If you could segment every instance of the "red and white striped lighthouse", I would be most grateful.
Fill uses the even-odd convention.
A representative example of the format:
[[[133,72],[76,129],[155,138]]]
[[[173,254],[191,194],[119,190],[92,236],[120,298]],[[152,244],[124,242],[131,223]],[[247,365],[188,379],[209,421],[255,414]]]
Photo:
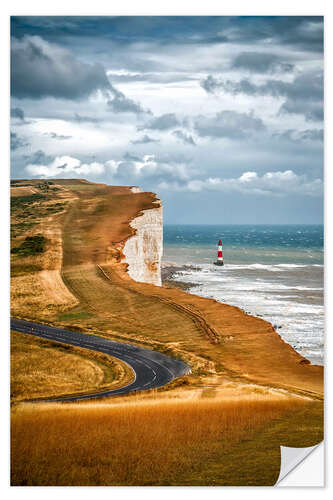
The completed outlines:
[[[218,245],[218,254],[217,261],[213,263],[216,265],[221,266],[225,265],[224,264],[223,259],[223,255],[222,242],[223,241],[219,240]]]

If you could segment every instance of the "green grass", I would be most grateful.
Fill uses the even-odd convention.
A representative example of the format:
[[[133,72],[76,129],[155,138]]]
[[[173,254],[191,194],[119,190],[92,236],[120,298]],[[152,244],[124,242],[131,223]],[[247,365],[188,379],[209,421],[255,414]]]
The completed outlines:
[[[19,196],[15,197],[11,197],[11,209],[13,210],[17,209],[24,208],[36,202],[36,201],[40,201],[46,199],[46,196],[39,194],[31,194],[33,195]]]
[[[280,464],[280,446],[297,447],[307,447],[316,445],[323,440],[323,403],[313,401],[293,412],[283,414],[269,425],[262,428],[250,436],[240,441],[230,449],[227,455],[223,454],[215,457],[204,465],[198,476],[192,476],[187,484],[195,486],[202,484],[202,477],[205,477],[209,484],[215,484],[227,486],[252,486],[273,485],[277,482]],[[221,478],[222,469],[223,473]]]
[[[63,313],[58,315],[58,319],[62,321],[67,321],[74,320],[85,319],[89,318],[93,316],[90,312],[82,311],[78,311],[76,312],[69,312]]]

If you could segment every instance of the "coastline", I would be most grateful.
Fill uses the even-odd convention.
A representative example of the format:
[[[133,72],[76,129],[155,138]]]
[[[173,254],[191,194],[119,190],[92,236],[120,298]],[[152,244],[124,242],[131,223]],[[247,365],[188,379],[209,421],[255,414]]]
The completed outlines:
[[[144,484],[192,485],[194,480],[202,485],[221,485],[255,484],[258,476],[262,485],[274,484],[279,473],[280,459],[280,446],[312,446],[322,440],[323,368],[310,364],[280,337],[268,321],[246,313],[241,308],[219,302],[215,298],[199,296],[193,279],[184,283],[177,279],[177,273],[201,272],[199,266],[178,266],[171,262],[163,264],[164,286],[134,280],[129,273],[129,264],[122,260],[122,250],[126,242],[136,234],[129,223],[147,209],[151,209],[155,194],[147,193],[133,193],[126,189],[62,180],[65,190],[60,183],[53,202],[61,194],[71,196],[72,201],[59,221],[63,243],[62,278],[77,302],[73,305],[68,296],[57,297],[58,288],[49,286],[46,293],[39,273],[27,272],[22,276],[14,274],[12,292],[22,292],[22,284],[26,284],[24,302],[20,309],[20,316],[33,316],[34,321],[74,331],[83,332],[136,347],[144,347],[186,362],[191,368],[191,373],[177,379],[159,390],[127,396],[123,399],[76,403],[71,409],[61,403],[29,404],[21,403],[12,407],[13,451],[12,484],[61,485],[97,484],[114,485],[119,483],[119,475],[113,478],[113,463],[124,464],[124,485],[138,485],[138,480],[128,475],[133,463],[142,463],[142,457],[148,457],[146,482],[142,481],[141,470],[138,478]],[[40,262],[45,273],[54,262],[51,255],[55,245],[50,245],[43,256],[30,256],[30,263]],[[164,483],[159,470],[152,476],[151,463],[163,464],[172,448],[174,460],[166,463]],[[146,260],[151,264],[154,253],[148,243],[139,254],[141,270]],[[92,462],[95,467],[87,481],[84,465],[92,450],[95,454]],[[55,221],[49,217],[40,228],[49,236]],[[188,467],[179,467],[179,456],[187,456],[191,446]],[[245,418],[241,439],[234,435],[230,422],[238,434],[243,414]],[[59,456],[59,445],[65,438],[68,454]],[[51,365],[47,365],[40,376],[56,375]],[[129,448],[127,444],[129,435],[137,437],[137,445]],[[48,199],[35,206],[36,215],[43,210]],[[120,425],[109,425],[119,409]],[[82,441],[82,436],[93,436],[91,442]],[[253,460],[261,467],[260,472],[253,468]],[[180,478],[174,478],[174,470],[180,471]],[[170,446],[170,435],[178,447]],[[225,439],[228,449],[221,445],[221,439]],[[18,374],[24,378],[27,374],[24,369]],[[225,430],[221,425],[223,417],[226,421]],[[24,362],[29,364],[29,357],[25,354]],[[115,462],[110,461],[110,448]],[[26,342],[30,343],[33,337],[27,336]],[[28,454],[30,469],[26,468]],[[40,446],[35,446],[37,435]],[[143,227],[141,238],[145,240]]]
[[[323,306],[321,296],[323,288],[313,288],[321,285],[310,281],[310,273],[316,275],[314,279],[318,280],[322,272],[322,266],[316,264],[307,266],[298,264],[228,264],[223,270],[223,275],[210,265],[204,262],[196,264],[184,264],[174,260],[162,262],[165,285],[171,288],[178,288],[203,298],[216,300],[221,304],[238,307],[246,314],[267,321],[284,341],[303,357],[310,361],[314,365],[323,366]],[[167,250],[166,259],[170,257]]]
[[[198,286],[196,283],[189,282],[185,283],[174,278],[176,274],[182,271],[186,271],[196,269],[192,266],[188,265],[178,265],[174,263],[167,262],[163,263],[162,261],[161,266],[161,272],[162,286],[169,288],[177,288],[186,291]]]
[[[161,262],[161,268],[162,286],[169,288],[174,288],[185,291],[195,296],[202,297],[198,294],[196,294],[194,288],[198,288],[201,286],[197,283],[191,282],[185,282],[177,280],[177,274],[181,272],[194,270],[195,271],[201,270],[201,268],[197,266],[189,265],[180,265],[176,263],[172,262]],[[228,303],[219,301],[213,297],[209,297],[226,306],[233,307],[237,307],[244,313],[255,318],[263,318],[263,316],[259,314],[255,314],[247,311],[241,307]],[[281,326],[272,323],[264,319],[264,321],[267,321],[278,334],[277,330],[281,328]],[[305,358],[308,363],[312,362],[306,358]]]

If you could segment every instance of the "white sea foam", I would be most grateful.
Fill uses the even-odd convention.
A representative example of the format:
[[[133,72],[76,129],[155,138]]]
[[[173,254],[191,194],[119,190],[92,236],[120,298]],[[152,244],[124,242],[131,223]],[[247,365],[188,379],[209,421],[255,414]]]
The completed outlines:
[[[295,268],[302,268],[307,267],[307,265],[301,264],[296,264],[285,263],[281,264],[277,264],[276,267],[281,268],[288,268],[286,269]]]
[[[322,291],[323,289],[323,287],[310,287],[300,286],[296,286],[292,288],[296,290],[309,291],[318,291],[318,290]]]
[[[275,265],[268,265],[257,263],[253,263],[255,264],[225,264],[224,268],[232,270],[252,270],[250,269],[256,270],[275,271],[279,271],[277,270]]]
[[[259,270],[275,272],[280,272],[284,270],[287,271],[291,269],[304,268],[309,266],[301,264],[290,264],[286,263],[276,264],[268,264],[254,263],[252,264],[225,264],[225,268],[236,270],[242,270],[240,269],[249,270]]]
[[[288,264],[281,263],[273,264],[266,264],[254,263],[249,265],[241,264],[227,264],[222,269],[210,264],[203,263],[198,267],[179,272],[175,279],[197,285],[190,291],[199,295],[237,306],[251,314],[260,316],[269,321],[276,327],[279,334],[305,357],[318,364],[323,362],[324,313],[322,297],[321,274],[314,270],[315,275],[311,274],[311,269],[322,266],[318,265]],[[293,275],[287,274],[287,270],[293,270]]]

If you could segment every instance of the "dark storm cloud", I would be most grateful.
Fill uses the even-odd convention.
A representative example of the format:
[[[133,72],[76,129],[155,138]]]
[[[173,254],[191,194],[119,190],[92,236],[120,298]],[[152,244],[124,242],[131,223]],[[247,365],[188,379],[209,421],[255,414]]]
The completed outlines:
[[[175,224],[183,214],[187,223],[220,223],[216,207],[221,201],[221,191],[228,210],[226,223],[259,222],[304,222],[321,222],[322,200],[311,206],[311,183],[322,176],[322,127],[320,121],[305,124],[299,112],[309,119],[320,118],[322,114],[322,85],[317,85],[323,62],[323,17],[192,16],[150,17],[143,16],[101,17],[12,17],[12,36],[15,41],[15,55],[24,49],[25,61],[17,59],[22,69],[18,86],[20,95],[30,95],[24,100],[13,99],[12,108],[21,107],[32,122],[30,126],[18,117],[12,122],[14,132],[21,132],[38,148],[46,148],[29,155],[31,148],[19,148],[13,152],[12,173],[17,177],[35,176],[84,177],[112,184],[127,184],[130,177],[146,191],[163,191],[166,222]],[[243,194],[238,187],[259,188],[269,173],[276,182],[280,173],[291,170],[297,178],[303,198],[296,207],[294,194],[289,189],[288,176],[281,189],[284,201],[272,211],[271,199],[263,206],[260,196]],[[75,133],[52,124],[51,120],[68,120],[83,141],[75,147],[71,140],[56,142],[46,139],[42,132]],[[209,94],[226,93],[220,101],[198,91],[198,83],[203,75],[211,75],[201,84]],[[96,153],[98,165],[88,163],[82,170],[82,155],[92,152]],[[80,158],[79,167],[70,165],[66,157]],[[99,89],[104,99],[87,99]],[[72,60],[79,65],[79,72],[72,68]],[[35,101],[39,95],[52,98]],[[154,114],[147,115],[146,104]],[[254,172],[256,177],[242,176]],[[303,175],[308,179],[304,188]],[[280,107],[280,114],[272,115]],[[27,39],[35,48],[28,47]]]
[[[210,75],[205,79],[200,82],[201,86],[209,93],[214,93],[222,90],[235,95],[243,93],[252,96],[269,95],[275,97],[281,97],[308,99],[312,97],[316,100],[322,99],[323,93],[323,78],[321,72],[308,72],[298,76],[291,82],[287,82],[280,80],[269,79],[264,84],[255,84],[246,78],[239,81],[225,80],[219,80]]]
[[[102,65],[98,64],[87,64],[78,60],[68,51],[56,45],[49,43],[37,36],[25,36],[20,40],[13,38],[11,45],[11,94],[18,98],[31,98],[36,99],[48,96],[67,99],[80,99],[88,96],[98,89],[109,89],[110,85]]]
[[[54,157],[49,155],[45,154],[45,152],[41,150],[39,150],[30,155],[24,155],[24,159],[27,164],[42,165],[46,165],[50,163],[54,160]]]
[[[222,26],[228,24],[228,17],[174,16],[91,16],[87,17],[75,16],[12,16],[11,21],[12,35],[19,37],[27,33],[38,33],[45,38],[54,39],[62,36],[68,40],[73,37],[92,38],[98,36],[102,39],[115,41],[119,45],[136,42],[145,42],[174,43],[178,41],[185,43],[199,43],[203,40],[213,43],[227,41],[227,36],[219,32]]]
[[[219,80],[210,75],[199,83],[205,91],[212,94],[222,91],[235,95],[243,94],[251,96],[270,96],[278,98],[282,97],[286,99],[280,109],[280,113],[290,113],[303,114],[307,120],[311,120],[318,121],[323,119],[323,77],[320,71],[312,72],[304,73],[298,76],[291,82],[270,79],[262,84],[256,84],[245,78],[239,81],[225,80]]]
[[[149,136],[145,134],[145,135],[140,138],[136,140],[132,140],[131,143],[134,144],[142,144],[155,143],[159,143],[160,141],[156,139],[154,139]]]
[[[200,81],[200,85],[207,93],[212,94],[216,93],[221,89],[223,89],[223,86],[221,82],[211,75],[208,75],[208,76]]]
[[[144,125],[139,127],[138,126],[138,130],[143,130],[147,129],[156,130],[162,131],[171,129],[179,126],[182,124],[178,117],[173,113],[167,113],[153,118]]]
[[[75,113],[73,119],[75,121],[79,123],[88,122],[94,123],[98,123],[100,120],[94,117],[87,116],[85,115],[81,115],[77,113]]]
[[[10,112],[10,116],[14,118],[18,118],[23,121],[24,121],[24,112],[21,108],[17,107],[13,108],[11,108]]]
[[[14,151],[22,147],[29,145],[29,143],[23,138],[17,135],[16,133],[12,132],[10,134],[10,148],[13,152]]]
[[[323,141],[324,137],[324,134],[322,129],[317,129],[311,130],[305,130],[300,133],[300,136],[302,140],[319,141]]]
[[[145,114],[143,113],[151,114],[151,111],[143,108],[140,104],[131,99],[126,97],[122,92],[117,89],[112,85],[110,85],[110,92],[113,97],[107,101],[108,108],[115,113],[124,113]]]
[[[285,113],[288,114],[303,114],[306,120],[311,121],[323,121],[324,117],[324,111],[322,102],[315,101],[308,100],[310,101],[304,101],[300,98],[296,98],[294,99],[289,99],[281,106],[280,111],[281,114]]]
[[[69,51],[55,44],[50,43],[37,36],[25,36],[20,40],[12,38],[11,55],[11,89],[12,95],[18,98],[30,98],[37,99],[50,96],[55,98],[77,100],[87,97],[97,90],[101,90],[108,98],[108,108],[115,113],[150,113],[149,109],[144,111],[140,104],[128,98],[111,84],[108,79],[103,66],[97,63],[93,64],[83,63]]]
[[[236,56],[231,65],[232,68],[237,69],[242,69],[246,70],[250,72],[258,73],[277,72],[285,72],[292,71],[295,65],[281,61],[279,57],[275,54],[264,53],[256,52],[242,52]]]
[[[175,131],[171,133],[182,142],[185,144],[189,144],[190,145],[195,146],[196,144],[192,136],[192,135],[184,133],[183,131],[179,130],[175,130]]]
[[[323,142],[323,129],[308,129],[299,131],[294,129],[289,129],[282,132],[279,132],[272,134],[272,138],[284,141],[295,142],[306,141]]]
[[[226,110],[218,113],[214,116],[210,117],[204,116],[198,116],[194,123],[194,127],[197,133],[202,137],[221,138],[223,137],[231,139],[236,139],[245,138],[254,132],[261,131],[265,129],[263,122],[260,118],[255,117],[253,113],[238,113],[240,112]]]
[[[294,47],[300,50],[315,52],[323,52],[323,16],[243,16],[235,19],[235,22],[229,35],[229,41],[248,44],[249,43],[263,42],[267,41],[271,44],[276,43],[289,46]]]
[[[142,42],[161,44],[222,44],[235,43],[247,45],[251,43],[263,42],[267,41],[271,44],[278,43],[295,47],[299,50],[314,51],[323,51],[323,16],[167,16],[128,16],[114,17],[102,16],[98,17],[62,16],[53,17],[47,16],[13,16],[11,20],[12,36],[22,37],[26,34],[38,34],[46,39],[52,40],[63,38],[65,43],[72,44],[74,39],[93,40],[97,37],[104,42],[111,41],[119,46]]]

